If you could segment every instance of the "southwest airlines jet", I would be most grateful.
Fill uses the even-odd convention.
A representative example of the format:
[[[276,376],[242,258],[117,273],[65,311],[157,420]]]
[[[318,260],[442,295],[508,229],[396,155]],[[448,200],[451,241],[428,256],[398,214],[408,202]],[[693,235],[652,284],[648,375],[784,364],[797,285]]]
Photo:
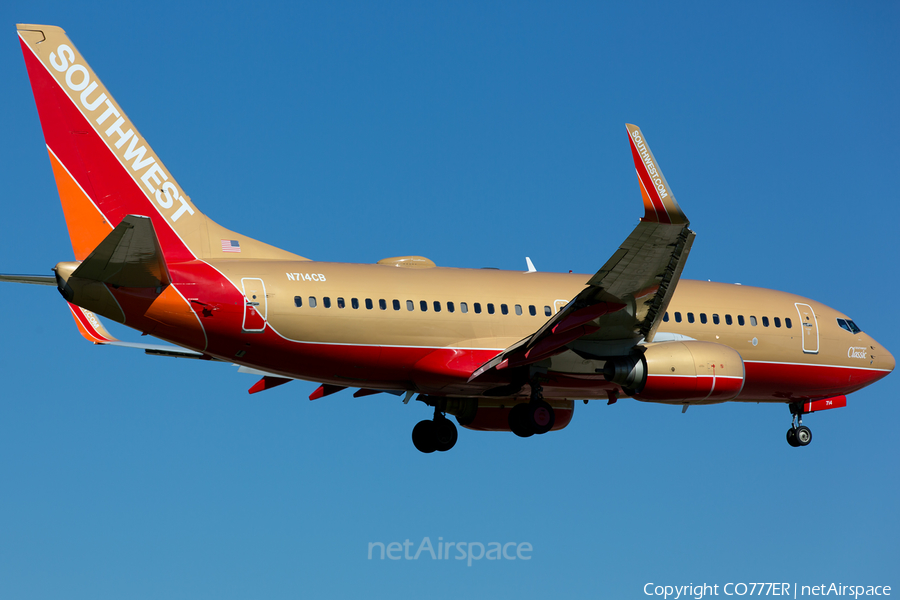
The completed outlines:
[[[729,401],[785,403],[793,416],[786,440],[793,446],[807,446],[813,435],[801,422],[805,413],[846,406],[846,395],[885,377],[896,365],[891,354],[841,312],[807,298],[768,289],[680,279],[695,235],[638,127],[626,125],[645,213],[615,253],[592,275],[536,272],[529,259],[527,272],[439,267],[422,256],[391,257],[370,265],[317,262],[225,229],[200,212],[60,28],[46,25],[18,25],[18,33],[74,253],[74,260],[57,263],[52,276],[3,275],[3,281],[55,285],[67,302],[81,334],[93,343],[139,347],[151,354],[228,362],[261,378],[249,391],[254,394],[297,379],[318,382],[312,400],[352,387],[356,397],[382,393],[419,401],[433,408],[433,418],[420,421],[411,432],[414,446],[422,452],[447,451],[457,442],[457,425],[479,431],[510,431],[522,438],[564,428],[572,420],[576,399],[614,402],[623,398],[688,407]],[[153,345],[119,342],[106,331],[96,314],[170,343]]]

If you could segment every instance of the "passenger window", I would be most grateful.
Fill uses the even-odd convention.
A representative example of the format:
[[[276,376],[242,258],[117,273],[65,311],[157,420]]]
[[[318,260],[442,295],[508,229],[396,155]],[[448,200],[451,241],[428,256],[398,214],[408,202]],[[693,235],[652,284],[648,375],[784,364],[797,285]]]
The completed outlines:
[[[755,316],[751,316],[749,317],[750,321],[750,325],[753,326],[757,326],[757,319]]]
[[[546,306],[545,304],[544,309],[545,316],[547,316],[548,317],[552,315],[552,312],[550,306]]]
[[[774,319],[773,317],[774,324],[776,328],[780,328],[781,326],[781,322],[780,318],[776,317]]]
[[[508,310],[508,306],[505,304],[501,304],[501,312],[503,315],[507,315],[509,311]]]
[[[487,306],[487,310],[489,314],[494,314],[495,310],[493,303],[488,303]]]
[[[695,318],[693,313],[692,312],[688,312],[690,313],[687,313],[687,318],[689,323],[693,323],[695,322]]]
[[[745,322],[744,317],[743,315],[738,315],[738,323],[740,326],[744,326]]]
[[[466,302],[461,302],[460,304],[460,308],[462,313],[467,313],[468,311],[468,306]]]
[[[316,298],[311,296],[310,298],[309,296],[309,305],[312,309],[313,308],[317,306]]]
[[[720,319],[719,315],[714,313],[712,316],[713,322],[713,323],[717,325],[720,324]]]
[[[393,299],[392,302],[392,306],[395,311],[399,311],[401,308],[401,304],[399,300],[397,299]]]
[[[331,302],[330,297],[323,297],[323,306],[326,308],[330,308],[331,306]]]
[[[730,314],[726,314],[725,316],[725,320],[727,325],[731,325],[733,322],[732,317]]]
[[[366,297],[365,302],[366,309],[370,310],[373,309],[373,303],[372,299]]]
[[[477,302],[473,304],[474,311],[476,314],[480,314],[481,312],[481,307],[480,303],[477,303]]]
[[[536,309],[535,305],[529,305],[529,314],[532,316],[536,316]]]
[[[669,314],[667,311],[664,315],[663,320],[665,322],[669,322]]]
[[[701,324],[706,324],[707,322],[707,317],[706,313],[701,313],[700,316],[700,320]]]
[[[295,296],[294,298],[295,306],[298,307],[302,307],[303,303],[302,301],[302,297],[298,296]]]
[[[407,300],[406,303],[406,307],[408,311],[414,311],[415,305],[414,307],[414,302],[411,300]]]
[[[785,327],[788,328],[792,328],[792,323],[790,318],[785,318]]]
[[[674,312],[675,322],[679,323],[682,322],[682,316],[680,312]]]
[[[337,307],[342,309],[345,308],[345,302],[343,297],[338,297],[337,300]]]
[[[445,304],[447,304],[447,308],[448,312],[453,313],[455,310],[454,302],[450,301],[449,301]]]
[[[763,316],[761,320],[764,327],[769,327],[769,321],[768,317],[764,316]]]
[[[357,298],[352,298],[351,301],[351,305],[353,309],[358,309],[359,307],[359,302]]]
[[[387,308],[387,304],[385,299],[379,299],[379,306],[381,310],[386,310]]]
[[[441,310],[441,305],[439,301],[434,301],[433,303],[434,311],[436,312],[440,312]]]
[[[522,316],[521,315],[523,314],[522,307],[521,305],[517,304],[515,305],[515,309],[516,315]]]
[[[420,303],[420,310],[423,312],[427,312],[428,308],[428,306],[427,301],[421,300]]]

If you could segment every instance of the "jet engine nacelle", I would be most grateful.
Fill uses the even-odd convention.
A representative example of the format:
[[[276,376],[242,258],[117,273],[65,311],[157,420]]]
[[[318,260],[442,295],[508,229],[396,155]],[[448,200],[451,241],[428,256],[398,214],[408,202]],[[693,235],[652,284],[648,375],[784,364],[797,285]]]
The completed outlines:
[[[511,431],[509,424],[509,413],[515,402],[508,399],[502,400],[467,398],[448,398],[446,406],[448,413],[453,414],[460,425],[468,429],[483,431]],[[551,432],[562,429],[570,423],[574,412],[574,400],[546,400],[554,409],[555,420]]]
[[[642,354],[607,361],[603,372],[606,379],[621,386],[626,394],[638,400],[677,403],[716,403],[733,399],[739,395],[744,385],[744,365],[740,354],[730,347],[712,342],[692,341],[671,341],[644,345]]]

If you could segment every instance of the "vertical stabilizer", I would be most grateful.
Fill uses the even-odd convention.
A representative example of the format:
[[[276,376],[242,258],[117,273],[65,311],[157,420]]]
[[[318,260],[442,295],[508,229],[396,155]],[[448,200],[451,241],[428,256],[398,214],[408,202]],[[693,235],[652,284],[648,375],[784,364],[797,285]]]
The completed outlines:
[[[61,28],[47,25],[18,25],[18,33],[76,258],[82,260],[128,215],[143,215],[151,219],[167,262],[173,263],[200,258],[301,258],[219,227],[200,212],[77,50]],[[225,254],[223,240],[234,241],[242,252]]]

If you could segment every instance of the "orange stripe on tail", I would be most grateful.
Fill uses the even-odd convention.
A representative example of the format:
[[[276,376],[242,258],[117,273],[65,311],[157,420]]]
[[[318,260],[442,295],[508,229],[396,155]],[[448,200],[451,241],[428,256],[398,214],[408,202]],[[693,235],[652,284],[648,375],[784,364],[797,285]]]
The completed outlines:
[[[83,261],[113,229],[90,199],[57,158],[52,151],[48,149],[49,155],[76,260]]]

